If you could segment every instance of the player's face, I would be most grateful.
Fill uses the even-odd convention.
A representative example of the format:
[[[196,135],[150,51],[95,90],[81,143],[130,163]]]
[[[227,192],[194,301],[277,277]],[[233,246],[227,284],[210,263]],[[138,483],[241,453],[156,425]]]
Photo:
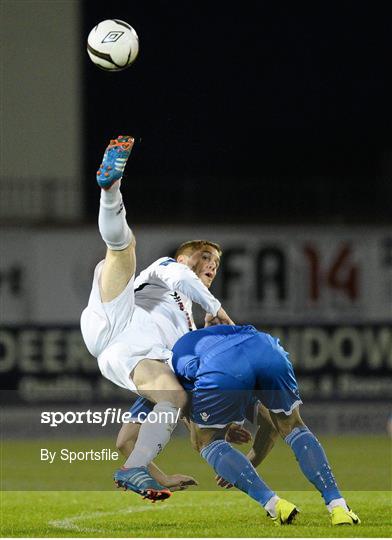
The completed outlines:
[[[200,250],[196,251],[191,255],[186,257],[185,264],[193,270],[206,287],[210,287],[216,275],[220,261],[219,253],[211,246],[205,246]]]

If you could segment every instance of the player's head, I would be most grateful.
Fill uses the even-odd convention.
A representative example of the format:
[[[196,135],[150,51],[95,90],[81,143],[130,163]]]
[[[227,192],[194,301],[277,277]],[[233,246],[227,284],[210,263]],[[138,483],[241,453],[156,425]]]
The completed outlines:
[[[209,288],[216,275],[220,262],[220,258],[222,254],[222,250],[219,244],[206,240],[192,240],[184,243],[179,246],[176,252],[175,257],[177,261],[186,265],[193,270],[203,283]]]

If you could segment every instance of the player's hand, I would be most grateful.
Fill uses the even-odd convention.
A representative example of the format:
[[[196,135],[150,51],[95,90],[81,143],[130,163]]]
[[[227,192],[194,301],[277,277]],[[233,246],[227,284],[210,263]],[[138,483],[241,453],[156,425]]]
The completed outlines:
[[[216,315],[216,316],[207,313],[205,317],[205,327],[222,324],[233,325],[235,324],[228,315],[225,310],[221,307],[218,311]]]
[[[161,484],[168,488],[173,492],[176,491],[181,491],[186,489],[190,486],[194,485],[198,485],[198,483],[193,477],[185,475],[179,474],[172,475],[166,475],[165,481]]]
[[[252,436],[250,432],[241,426],[237,424],[231,424],[226,433],[225,440],[230,443],[241,444],[248,443],[252,440]]]
[[[232,484],[221,477],[222,476],[217,475],[215,478],[216,482],[218,486],[227,489],[229,489],[233,487],[233,484]]]

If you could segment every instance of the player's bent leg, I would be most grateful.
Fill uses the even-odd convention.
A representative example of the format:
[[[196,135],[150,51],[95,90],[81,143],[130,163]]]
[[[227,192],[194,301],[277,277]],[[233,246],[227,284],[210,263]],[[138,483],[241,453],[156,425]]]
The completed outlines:
[[[171,492],[167,487],[165,483],[161,482],[167,476],[150,462],[149,467],[136,467],[131,469],[124,467],[115,471],[114,476],[114,480],[117,486],[126,490],[131,490],[147,499],[151,499],[153,503],[157,500],[163,500],[171,496]],[[128,458],[135,446],[141,426],[141,424],[136,422],[123,423],[117,437],[116,446],[125,457]],[[154,474],[157,470],[158,474]]]
[[[186,403],[186,394],[169,367],[159,360],[144,359],[138,363],[131,375],[133,381],[139,393],[156,404],[141,426],[136,443],[123,468],[115,473],[115,480],[118,486],[123,486],[145,496],[153,500],[162,500],[170,495],[170,491],[166,489],[153,478],[147,468],[152,461],[162,450],[166,446],[179,419],[181,409]]]
[[[147,466],[162,450],[170,440],[171,434],[176,426],[180,416],[181,410],[186,405],[187,395],[173,373],[167,365],[160,361],[145,359],[138,363],[132,374],[132,379],[139,393],[156,404],[143,423],[140,430],[137,442],[125,465],[126,467]]]
[[[271,412],[271,417],[276,426],[279,433],[292,450],[303,473],[322,495],[327,505],[334,499],[341,499],[341,495],[338,489],[336,482],[324,451],[318,440],[302,421],[297,407],[290,415]]]
[[[314,435],[307,427],[300,416],[298,408],[295,408],[289,416],[282,413],[273,413],[271,410],[271,417],[278,431],[292,450],[303,473],[306,477],[316,488],[320,492],[331,515],[331,522],[333,525],[344,524],[354,524],[361,523],[359,519],[348,507],[338,487],[334,476],[323,447]]]
[[[193,443],[195,447],[201,449],[200,454],[209,464],[214,469],[217,474],[228,482],[247,494],[261,505],[276,525],[291,524],[299,510],[290,502],[279,498],[265,483],[258,474],[246,456],[232,447],[224,438],[225,430],[208,428],[207,432],[204,427],[202,429],[192,422]]]
[[[158,477],[154,474],[155,468],[152,462],[148,467],[136,467],[131,469],[124,467],[114,472],[114,480],[118,488],[122,487],[126,490],[131,490],[152,501],[163,500],[171,496],[171,492],[160,480],[166,476],[158,469],[159,474]],[[137,441],[138,435],[141,427],[141,423],[131,422],[129,423],[124,423],[119,432],[116,443],[117,447],[127,459],[131,453]]]

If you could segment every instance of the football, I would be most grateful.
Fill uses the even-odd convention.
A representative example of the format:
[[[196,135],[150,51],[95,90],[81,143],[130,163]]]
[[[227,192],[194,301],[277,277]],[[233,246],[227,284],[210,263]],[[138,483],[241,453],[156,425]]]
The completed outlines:
[[[87,51],[90,58],[95,65],[104,70],[109,71],[119,71],[128,67],[133,63],[137,56],[139,51],[139,41],[136,31],[127,23],[117,19],[109,19],[98,23],[91,31],[88,36],[87,43]]]

